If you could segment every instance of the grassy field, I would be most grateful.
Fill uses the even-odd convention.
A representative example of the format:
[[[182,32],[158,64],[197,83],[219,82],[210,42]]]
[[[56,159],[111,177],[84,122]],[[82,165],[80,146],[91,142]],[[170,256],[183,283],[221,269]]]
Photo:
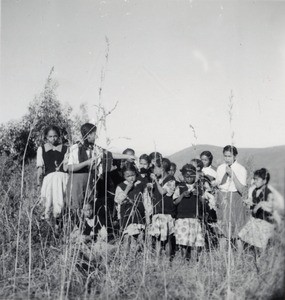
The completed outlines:
[[[70,237],[64,229],[59,237],[55,236],[52,225],[40,221],[41,208],[37,205],[38,197],[35,174],[35,162],[28,164],[23,175],[23,186],[21,182],[21,166],[1,157],[0,171],[1,175],[1,208],[0,225],[1,229],[0,294],[0,299],[185,299],[284,299],[284,252],[285,248],[284,235],[284,230],[276,233],[274,240],[270,245],[267,250],[256,255],[251,251],[239,252],[232,248],[230,263],[228,248],[221,245],[214,249],[202,252],[198,262],[194,257],[189,263],[181,259],[178,252],[171,264],[165,254],[157,257],[147,242],[144,246],[142,252],[137,253],[133,247],[127,254],[118,241],[107,248],[104,243],[100,247],[95,244],[92,252],[78,239]]]

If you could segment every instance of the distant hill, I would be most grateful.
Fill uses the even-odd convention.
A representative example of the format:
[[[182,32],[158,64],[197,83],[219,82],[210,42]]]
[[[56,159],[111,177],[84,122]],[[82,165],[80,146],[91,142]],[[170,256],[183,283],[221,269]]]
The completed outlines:
[[[285,194],[285,145],[283,146],[279,146],[264,148],[238,148],[239,155],[238,153],[237,159],[240,163],[246,167],[251,177],[253,171],[259,168],[264,167],[268,169],[270,173],[271,177],[271,181],[272,185],[278,189],[282,194]],[[211,151],[214,157],[213,164],[216,167],[222,163],[223,161],[222,147],[210,145],[198,145],[194,147],[189,147],[173,154],[168,157],[169,159],[177,164],[178,168],[181,168],[185,163],[189,162],[193,158],[199,158],[200,153],[206,150]]]

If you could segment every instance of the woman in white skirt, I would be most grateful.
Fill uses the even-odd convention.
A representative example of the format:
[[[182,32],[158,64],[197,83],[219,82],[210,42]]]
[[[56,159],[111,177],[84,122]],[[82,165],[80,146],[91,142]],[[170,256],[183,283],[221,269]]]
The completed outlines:
[[[273,207],[274,197],[272,191],[268,187],[268,183],[270,179],[270,175],[266,169],[263,168],[254,172],[254,188],[249,198],[246,202],[250,207],[252,211],[252,215],[247,224],[243,227],[239,233],[239,236],[241,240],[255,247],[264,249],[267,245],[268,241],[272,236],[274,231],[273,216]]]
[[[38,187],[41,187],[41,200],[44,206],[44,213],[42,217],[44,219],[49,219],[51,207],[52,209],[54,218],[58,218],[61,213],[65,203],[66,191],[68,176],[66,172],[67,168],[66,164],[67,162],[67,146],[59,143],[60,131],[58,127],[54,126],[50,126],[45,129],[44,134],[46,143],[37,149],[37,179]]]

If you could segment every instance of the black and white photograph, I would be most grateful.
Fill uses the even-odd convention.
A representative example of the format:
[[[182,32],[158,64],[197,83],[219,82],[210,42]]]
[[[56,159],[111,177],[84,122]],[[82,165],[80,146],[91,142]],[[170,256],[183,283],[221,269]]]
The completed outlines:
[[[285,299],[285,65],[285,1],[231,0],[1,0],[0,187],[0,299],[58,299],[62,300],[85,299],[197,299],[201,300]]]

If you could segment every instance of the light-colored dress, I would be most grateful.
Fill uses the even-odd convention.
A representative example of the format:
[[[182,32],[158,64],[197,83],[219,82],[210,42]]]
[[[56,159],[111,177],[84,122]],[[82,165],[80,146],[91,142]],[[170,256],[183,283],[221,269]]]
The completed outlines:
[[[63,145],[53,146],[48,143],[38,148],[37,153],[37,167],[41,167],[45,169],[45,174],[42,185],[41,192],[41,201],[45,209],[44,214],[44,218],[48,220],[51,209],[55,218],[59,216],[66,202],[66,191],[68,178],[68,174],[65,172],[63,172],[63,161],[67,151],[67,147]]]
[[[217,226],[221,233],[226,237],[237,238],[240,231],[246,223],[249,217],[249,213],[247,209],[242,200],[242,195],[238,191],[232,179],[226,173],[226,164],[224,163],[218,167],[217,172],[217,176],[216,180],[219,189],[217,193],[217,220],[218,218]],[[232,169],[239,181],[243,186],[246,186],[247,172],[245,168],[236,161],[231,165]]]
[[[153,187],[153,199],[154,213],[152,219],[151,225],[150,225],[148,233],[152,236],[162,241],[166,241],[170,235],[174,234],[175,222],[174,216],[176,207],[173,203],[173,199],[172,197],[175,190],[175,178],[170,175],[163,179],[159,179],[159,183],[166,192],[166,195],[161,195],[158,190],[156,186]]]

